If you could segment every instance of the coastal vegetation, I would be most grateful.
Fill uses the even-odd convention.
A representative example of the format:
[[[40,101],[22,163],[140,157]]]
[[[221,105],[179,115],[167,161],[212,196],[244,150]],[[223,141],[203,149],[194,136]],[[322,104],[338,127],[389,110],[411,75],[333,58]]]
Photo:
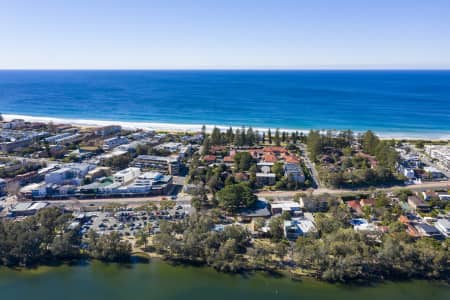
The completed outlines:
[[[316,236],[300,237],[295,244],[283,239],[282,218],[272,220],[270,234],[267,238],[252,243],[250,234],[244,227],[231,225],[219,230],[214,228],[214,216],[198,214],[180,222],[165,222],[161,227],[161,233],[153,239],[154,250],[170,260],[206,264],[220,271],[233,272],[253,270],[302,270],[302,272],[323,280],[335,282],[374,281],[389,279],[419,278],[449,280],[450,269],[449,242],[441,242],[428,238],[414,240],[401,230],[394,230],[380,239],[368,236],[350,229],[348,223],[350,216],[342,207],[335,207],[332,215],[324,215],[318,219],[319,234]]]
[[[25,266],[27,267],[36,265],[60,263],[66,261],[70,261],[88,257],[108,261],[125,261],[129,259],[131,254],[131,247],[127,242],[121,241],[119,235],[114,233],[99,236],[93,232],[90,233],[87,243],[83,243],[78,228],[68,228],[67,224],[72,215],[63,212],[58,208],[47,208],[39,211],[36,215],[28,217],[22,221],[18,222],[5,220],[0,222],[0,264],[11,267],[18,266]]]
[[[395,142],[381,140],[370,130],[362,134],[357,136],[350,130],[337,132],[327,131],[324,135],[318,131],[311,130],[307,137],[307,149],[312,159],[319,167],[318,169],[321,181],[331,188],[344,188],[367,187],[381,185],[397,184],[401,182],[400,178],[396,174],[395,167],[398,160],[398,155],[394,148]]]

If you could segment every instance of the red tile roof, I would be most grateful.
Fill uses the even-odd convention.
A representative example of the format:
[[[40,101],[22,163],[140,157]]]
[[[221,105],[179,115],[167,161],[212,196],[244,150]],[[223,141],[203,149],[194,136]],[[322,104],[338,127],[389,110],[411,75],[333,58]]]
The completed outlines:
[[[356,212],[359,213],[363,212],[362,211],[360,203],[358,200],[351,200],[346,203],[347,205],[348,206]]]
[[[361,206],[374,206],[375,204],[375,199],[362,199],[360,202]]]
[[[207,155],[203,157],[203,160],[209,162],[214,162],[216,160],[216,156],[214,155]]]
[[[269,147],[264,147],[263,151],[266,152],[282,153],[286,153],[289,151],[285,148],[280,146],[267,146]]]
[[[300,160],[296,157],[292,155],[287,155],[285,158],[285,162],[288,163],[292,163],[296,164],[300,163]]]
[[[277,160],[276,156],[271,153],[268,153],[264,154],[264,162],[270,162],[274,163],[278,161],[278,158]]]
[[[227,163],[233,163],[234,161],[234,157],[232,156],[225,156],[223,159],[224,162]]]

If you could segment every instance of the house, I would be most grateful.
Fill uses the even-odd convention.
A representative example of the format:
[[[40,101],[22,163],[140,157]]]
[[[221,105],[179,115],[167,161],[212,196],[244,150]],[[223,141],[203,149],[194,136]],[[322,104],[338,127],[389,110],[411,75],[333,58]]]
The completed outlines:
[[[360,202],[361,207],[366,207],[364,206],[372,207],[374,206],[376,201],[374,200],[376,199],[361,199]]]
[[[238,216],[239,215],[241,219],[248,220],[248,221],[252,218],[267,218],[271,216],[271,210],[270,212],[268,201],[262,198],[261,199],[257,199],[257,200],[253,206],[248,208],[242,209],[238,212]]]
[[[439,219],[435,224],[436,229],[438,229],[446,238],[450,237],[450,223],[449,219]]]
[[[413,226],[416,231],[420,237],[429,237],[438,238],[436,239],[442,238],[442,235],[440,231],[435,227],[431,225],[424,223],[415,223]]]
[[[303,183],[305,180],[305,176],[303,171],[298,164],[291,163],[287,163],[285,164],[284,165],[284,173],[285,177],[291,178],[295,181],[299,183]]]
[[[234,156],[226,156],[223,158],[223,162],[226,164],[233,164],[234,162]]]
[[[5,180],[1,178],[0,179],[0,196],[2,196],[6,194],[6,189],[7,185]]]
[[[203,157],[203,161],[207,163],[214,163],[216,160],[216,156],[214,155],[206,155]]]
[[[314,198],[302,197],[299,199],[300,205],[300,207],[305,210],[314,212],[321,211],[323,212],[328,210],[328,202],[326,199],[318,198]]]
[[[271,203],[271,211],[273,215],[280,214],[284,212],[288,212],[292,215],[296,214],[300,212],[301,212],[301,207],[299,203],[292,201],[280,201],[282,202],[277,202]]]
[[[353,200],[346,202],[346,204],[354,213],[358,215],[362,215],[363,213],[362,208],[359,201],[357,200]]]
[[[426,212],[430,211],[430,205],[424,202],[423,200],[416,196],[409,196],[408,199],[408,203],[413,209],[417,211]]]
[[[256,184],[259,186],[270,186],[275,184],[276,182],[276,175],[273,173],[263,173],[260,172],[256,173]]]
[[[438,196],[441,201],[450,201],[450,194],[446,193],[438,193]]]
[[[285,220],[283,224],[283,229],[285,237],[289,240],[295,240],[301,236],[313,236],[317,234],[317,229],[315,225],[314,221],[306,218],[294,218],[291,220]]]
[[[277,157],[271,153],[264,153],[263,161],[267,163],[274,163],[278,161]]]
[[[422,194],[424,200],[427,201],[431,200],[433,198],[438,198],[438,194],[436,192],[432,191],[423,191]]]

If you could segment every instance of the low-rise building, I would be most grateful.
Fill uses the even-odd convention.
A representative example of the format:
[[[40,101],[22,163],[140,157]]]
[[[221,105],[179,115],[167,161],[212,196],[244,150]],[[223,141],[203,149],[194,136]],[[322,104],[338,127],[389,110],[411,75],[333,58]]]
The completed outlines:
[[[2,196],[6,194],[6,190],[7,184],[5,180],[1,178],[0,179],[0,196]]]
[[[114,180],[115,183],[126,184],[132,181],[136,178],[141,174],[141,172],[139,168],[130,167],[130,168],[125,169],[115,173],[113,176]]]
[[[48,202],[19,202],[19,203],[15,205],[9,210],[13,217],[14,216],[28,216],[33,215],[38,211],[48,206]]]
[[[311,220],[306,218],[293,218],[292,220],[288,220],[284,221],[283,228],[284,233],[285,237],[289,240],[296,240],[298,237],[303,236],[313,236],[317,234],[317,230],[314,221]]]
[[[436,229],[438,229],[446,238],[450,237],[450,223],[449,219],[439,219],[435,224]]]
[[[259,186],[271,186],[275,184],[276,182],[276,174],[272,173],[266,173],[258,172],[260,173],[256,173],[256,184]]]
[[[271,206],[271,211],[273,215],[280,214],[284,212],[288,212],[292,215],[294,215],[300,212],[301,212],[301,205],[298,203],[294,201],[281,201],[279,202],[275,202],[271,203],[270,208]]]
[[[120,133],[122,129],[121,126],[115,125],[108,125],[110,126],[106,126],[100,127],[95,129],[94,134],[98,135],[102,137],[110,136],[116,134]]]
[[[142,169],[156,170],[161,172],[161,173],[173,175],[178,175],[180,171],[181,164],[178,156],[172,156],[164,157],[166,156],[146,155],[139,155],[132,163],[131,165]]]
[[[124,144],[126,144],[129,142],[128,138],[120,136],[116,137],[115,137],[104,140],[104,142],[102,148],[103,150],[108,151],[114,149],[114,148]]]
[[[300,167],[299,164],[290,163],[286,163],[285,165],[284,163],[284,175],[291,178],[295,181],[299,183],[303,183],[305,180],[305,176],[303,171]]]
[[[430,211],[430,206],[429,204],[424,202],[423,200],[416,196],[409,196],[408,199],[408,203],[410,207],[417,211],[426,212]]]

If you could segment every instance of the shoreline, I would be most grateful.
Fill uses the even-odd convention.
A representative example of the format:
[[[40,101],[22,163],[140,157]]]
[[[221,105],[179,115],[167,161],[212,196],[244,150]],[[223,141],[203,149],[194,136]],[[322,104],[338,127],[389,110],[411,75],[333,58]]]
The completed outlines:
[[[189,124],[175,123],[153,122],[131,121],[100,120],[68,118],[60,117],[34,116],[18,114],[7,114],[2,114],[3,118],[7,121],[14,119],[22,119],[29,122],[40,122],[47,123],[52,122],[56,124],[69,124],[74,126],[89,127],[96,127],[112,125],[119,125],[126,129],[137,130],[137,129],[161,131],[176,132],[200,132],[203,125],[205,125],[207,132],[211,132],[214,127],[224,130],[228,129],[230,126],[216,124]],[[413,133],[391,132],[382,132],[374,131],[380,138],[385,139],[419,140],[424,140],[443,141],[450,140],[450,132],[446,133]],[[285,131],[289,133],[297,131],[306,134],[308,133],[310,129],[305,129],[279,128],[280,131]],[[255,130],[262,132],[267,132],[270,128],[266,127],[251,127]],[[358,130],[351,130],[356,133],[361,133],[364,131]],[[240,126],[231,126],[234,129],[242,127]],[[275,131],[275,127],[270,130]],[[327,129],[320,129],[321,131]]]

